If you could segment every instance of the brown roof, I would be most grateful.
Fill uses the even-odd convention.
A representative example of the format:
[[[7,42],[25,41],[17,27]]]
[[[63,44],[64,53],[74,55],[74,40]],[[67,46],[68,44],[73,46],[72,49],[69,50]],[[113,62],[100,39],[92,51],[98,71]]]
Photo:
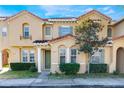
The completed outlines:
[[[96,12],[105,17],[108,19],[112,20],[111,17],[109,17],[102,13],[96,10],[92,10],[88,12],[87,13],[80,16],[79,15],[78,20],[79,18],[88,14]]]
[[[50,19],[78,19],[75,17],[57,17],[55,18],[47,18]]]
[[[94,10],[87,12],[87,13],[80,16],[78,18],[74,17],[65,17],[51,18],[43,18],[45,19],[38,17],[40,16],[37,16],[32,13],[27,11],[28,10],[24,10],[12,16],[6,18],[5,20],[7,20],[23,12],[26,12],[30,14],[43,21],[48,21],[48,19],[79,19],[81,17],[91,13],[96,12],[111,20],[111,18],[107,16],[96,10]]]
[[[111,25],[113,26],[117,25],[122,22],[124,21],[124,18],[118,21]]]
[[[115,38],[114,36],[112,40],[116,40],[124,37],[124,35],[116,37]]]
[[[71,34],[66,34],[68,35],[58,37],[51,40],[48,42],[50,43],[60,40],[61,40],[68,37],[76,37]]]

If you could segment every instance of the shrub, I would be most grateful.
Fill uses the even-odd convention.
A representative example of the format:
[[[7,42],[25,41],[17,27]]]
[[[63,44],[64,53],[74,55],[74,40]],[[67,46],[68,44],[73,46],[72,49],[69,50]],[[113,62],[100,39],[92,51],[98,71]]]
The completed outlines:
[[[10,63],[10,66],[13,71],[18,71],[25,70],[29,70],[30,67],[33,66],[35,67],[35,63]]]
[[[60,71],[66,74],[66,75],[77,74],[78,70],[79,72],[80,64],[76,63],[64,63],[66,64],[61,64],[59,65]]]
[[[30,72],[37,72],[37,68],[35,66],[31,66],[29,69]]]
[[[92,73],[106,73],[107,71],[107,64],[91,64],[90,62],[89,67],[89,72]]]
[[[119,71],[113,71],[113,75],[118,75],[119,73]]]

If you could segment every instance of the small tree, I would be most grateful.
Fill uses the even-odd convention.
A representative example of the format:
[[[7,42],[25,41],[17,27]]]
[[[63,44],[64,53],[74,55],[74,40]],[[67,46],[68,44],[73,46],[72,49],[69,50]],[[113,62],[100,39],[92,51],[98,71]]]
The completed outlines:
[[[98,50],[98,47],[105,46],[105,44],[106,44],[108,40],[107,38],[99,39],[98,32],[99,34],[100,30],[101,32],[104,26],[100,24],[99,20],[97,21],[98,20],[93,20],[90,19],[83,21],[80,25],[76,26],[75,32],[76,36],[76,44],[80,45],[79,46],[79,52],[83,52],[88,54],[89,60],[90,63],[91,56],[94,54],[94,50]],[[89,71],[89,63],[88,65],[88,73]]]

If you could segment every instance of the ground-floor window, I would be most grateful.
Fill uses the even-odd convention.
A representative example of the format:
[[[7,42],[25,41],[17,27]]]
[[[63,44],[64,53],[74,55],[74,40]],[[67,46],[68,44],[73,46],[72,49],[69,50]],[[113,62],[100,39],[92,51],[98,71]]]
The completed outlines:
[[[71,51],[70,55],[71,53],[71,63],[76,63],[77,50],[78,49],[72,48]]]
[[[30,62],[34,62],[35,60],[34,50],[31,50],[30,53]]]
[[[95,51],[94,55],[92,55],[91,59],[91,63],[104,63],[104,49],[97,49],[99,50]]]
[[[59,50],[60,59],[60,63],[65,63],[66,59],[66,48],[62,47],[60,47]]]
[[[66,63],[68,57],[70,59],[68,60],[72,63],[76,63],[77,55],[77,49],[75,48],[74,47],[69,49],[69,55],[67,55],[67,51],[68,51],[66,47],[62,46],[60,47],[59,48],[59,55],[60,63]]]
[[[34,50],[23,49],[22,52],[22,62],[35,62],[35,55]]]
[[[28,62],[28,51],[27,50],[23,50],[22,53],[22,61],[24,62]]]

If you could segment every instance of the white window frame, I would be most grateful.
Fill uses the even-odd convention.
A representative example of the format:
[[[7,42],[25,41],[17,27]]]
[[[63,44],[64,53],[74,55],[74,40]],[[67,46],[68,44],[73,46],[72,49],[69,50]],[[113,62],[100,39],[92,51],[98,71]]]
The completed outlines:
[[[91,59],[91,63],[95,63],[100,64],[105,62],[102,62],[101,55],[102,55],[100,51],[105,49],[103,48],[98,48],[97,52],[96,50],[95,52],[92,56]],[[97,57],[99,61],[100,62],[93,62],[93,60],[97,58],[94,57]],[[105,54],[104,53],[104,55],[105,55]],[[104,58],[103,57],[103,59],[104,59]]]
[[[28,62],[28,50],[24,49],[22,51],[22,61],[23,63],[27,63]],[[26,53],[27,51],[27,54],[24,53]],[[25,59],[25,60],[24,61],[24,59]]]
[[[2,27],[2,37],[6,37],[7,35],[7,27]]]
[[[29,53],[29,62],[34,63],[35,61],[35,54],[34,50],[30,50]],[[32,55],[33,55],[33,56],[32,57]],[[33,58],[33,59],[32,60],[32,58]]]
[[[47,35],[48,37],[52,35],[52,27],[50,26],[46,26],[44,29],[44,34],[47,38]],[[50,34],[49,35],[46,34],[47,28],[50,28],[49,32],[50,30]]]
[[[66,48],[62,47],[64,48],[59,48],[59,60],[61,64],[61,57],[65,56],[63,57],[65,57],[65,60],[64,58],[65,62],[62,63],[66,63],[66,52]],[[65,52],[63,55],[61,52],[63,49]]]
[[[69,28],[73,27],[74,26],[66,25],[61,25],[60,28]],[[61,35],[60,29],[59,30],[59,36],[63,36],[65,35]],[[72,33],[67,33],[69,34],[73,34],[73,28],[71,32]]]
[[[29,38],[30,36],[30,28],[29,24],[23,24],[23,37],[25,38]],[[28,28],[28,31],[24,29],[27,28]],[[26,33],[28,33],[28,36],[26,36]]]
[[[22,52],[21,50],[22,53],[21,54],[22,58],[21,56],[22,60],[22,62],[25,63],[30,63],[28,62],[34,63],[35,61],[35,50],[33,49],[22,49]],[[26,60],[25,62],[23,58],[26,57],[26,56],[23,55],[25,50],[26,53],[27,51],[27,62]],[[34,61],[31,61],[31,52],[34,56],[34,60],[33,58]]]
[[[71,48],[70,51],[70,59],[73,64],[72,59],[72,57],[76,57],[76,60],[75,58],[76,62],[73,63],[76,63],[77,61],[77,49],[75,48]],[[75,49],[76,51],[76,55],[72,55],[72,50]]]

